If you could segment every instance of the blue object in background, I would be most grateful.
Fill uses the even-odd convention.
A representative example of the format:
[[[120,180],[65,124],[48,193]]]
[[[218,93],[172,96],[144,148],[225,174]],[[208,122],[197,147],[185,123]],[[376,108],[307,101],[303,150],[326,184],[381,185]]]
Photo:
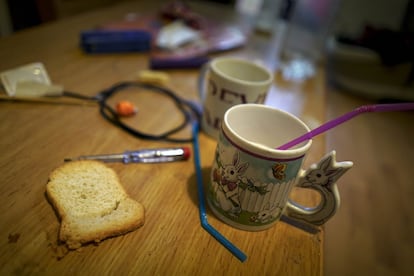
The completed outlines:
[[[117,30],[113,31],[103,30],[88,30],[81,32],[80,37],[81,48],[87,53],[112,53],[135,52],[145,52],[150,50],[151,44],[151,35],[149,32],[140,30]]]

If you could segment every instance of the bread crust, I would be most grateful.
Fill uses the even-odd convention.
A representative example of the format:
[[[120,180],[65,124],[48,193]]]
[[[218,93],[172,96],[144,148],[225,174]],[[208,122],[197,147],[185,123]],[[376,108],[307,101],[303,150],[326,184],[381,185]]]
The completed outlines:
[[[46,193],[50,202],[58,214],[61,222],[59,233],[59,240],[66,244],[69,249],[76,249],[85,244],[93,242],[98,243],[107,238],[117,236],[135,230],[144,224],[145,213],[144,208],[140,203],[129,197],[119,180],[116,172],[101,162],[92,160],[81,160],[66,163],[51,172],[46,188]]]

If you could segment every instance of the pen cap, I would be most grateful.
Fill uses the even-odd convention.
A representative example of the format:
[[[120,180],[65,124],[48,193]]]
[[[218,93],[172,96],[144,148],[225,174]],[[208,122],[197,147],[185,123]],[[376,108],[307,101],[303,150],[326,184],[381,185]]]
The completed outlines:
[[[183,147],[183,159],[185,160],[189,158],[190,158],[191,154],[190,148],[188,147]]]

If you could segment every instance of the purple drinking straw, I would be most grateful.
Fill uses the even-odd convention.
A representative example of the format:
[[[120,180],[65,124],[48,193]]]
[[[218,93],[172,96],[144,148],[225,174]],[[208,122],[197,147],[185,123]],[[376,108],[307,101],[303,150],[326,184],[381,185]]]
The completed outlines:
[[[352,111],[330,121],[304,134],[277,148],[277,149],[281,150],[285,150],[290,148],[300,143],[313,138],[313,137],[322,133],[343,123],[362,113],[373,112],[399,111],[414,110],[414,103],[395,103],[393,104],[385,104],[369,105],[361,106],[357,108]]]

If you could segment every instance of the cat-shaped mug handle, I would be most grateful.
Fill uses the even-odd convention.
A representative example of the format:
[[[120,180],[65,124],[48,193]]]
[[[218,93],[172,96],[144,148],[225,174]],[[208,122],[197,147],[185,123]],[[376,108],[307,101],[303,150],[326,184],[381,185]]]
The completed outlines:
[[[302,170],[297,177],[296,187],[311,189],[317,191],[321,196],[320,203],[315,207],[304,207],[293,201],[289,200],[287,205],[286,214],[288,217],[318,226],[323,224],[327,221],[335,214],[339,207],[340,203],[340,197],[336,183],[339,178],[354,165],[351,161],[336,162],[336,152],[332,151],[323,158],[317,163],[309,167],[306,171]]]

